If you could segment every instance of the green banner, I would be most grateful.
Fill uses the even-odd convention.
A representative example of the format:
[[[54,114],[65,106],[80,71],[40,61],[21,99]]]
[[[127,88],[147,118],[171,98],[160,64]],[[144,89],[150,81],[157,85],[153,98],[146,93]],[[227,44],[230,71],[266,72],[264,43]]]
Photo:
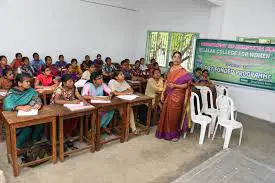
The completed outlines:
[[[275,45],[269,44],[262,44],[248,43],[233,41],[218,40],[206,39],[197,39],[196,45],[194,69],[199,67],[203,69],[207,69],[210,74],[210,79],[220,81],[236,84],[271,90],[275,90]]]

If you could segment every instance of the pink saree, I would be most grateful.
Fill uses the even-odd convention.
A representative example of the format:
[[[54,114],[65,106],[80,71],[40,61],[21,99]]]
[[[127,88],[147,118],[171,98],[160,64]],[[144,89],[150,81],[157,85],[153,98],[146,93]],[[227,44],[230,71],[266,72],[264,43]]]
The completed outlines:
[[[174,89],[167,87],[164,93],[165,99],[161,113],[160,119],[156,133],[156,137],[160,139],[171,140],[175,138],[179,138],[181,134],[187,130],[190,118],[189,117],[189,105],[190,91],[189,87],[185,89]],[[183,68],[168,72],[166,83],[183,84],[187,83],[192,80],[191,75]]]

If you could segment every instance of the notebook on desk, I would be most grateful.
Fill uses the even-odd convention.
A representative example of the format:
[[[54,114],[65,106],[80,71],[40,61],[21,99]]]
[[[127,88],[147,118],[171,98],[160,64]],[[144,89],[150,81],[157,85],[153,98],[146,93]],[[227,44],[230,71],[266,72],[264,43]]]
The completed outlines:
[[[91,103],[111,103],[111,101],[109,100],[91,100]]]
[[[17,116],[33,116],[38,115],[38,109],[31,109],[30,111],[26,111],[18,110]]]
[[[64,104],[64,107],[68,108],[70,111],[74,111],[86,109],[93,108],[95,107],[91,105],[84,105],[82,101],[81,103],[77,104]]]
[[[121,96],[116,96],[119,98],[125,100],[133,100],[137,98],[138,97],[140,96],[134,95],[119,95]]]

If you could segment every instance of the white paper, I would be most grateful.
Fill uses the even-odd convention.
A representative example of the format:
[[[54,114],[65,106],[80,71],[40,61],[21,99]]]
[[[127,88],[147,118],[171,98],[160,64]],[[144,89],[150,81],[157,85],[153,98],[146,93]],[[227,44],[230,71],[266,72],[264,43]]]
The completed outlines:
[[[129,83],[138,84],[142,82],[139,81],[127,80]]]
[[[75,87],[79,88],[80,87],[84,87],[85,83],[86,85],[87,80],[79,79],[81,80],[79,80],[75,83]]]
[[[95,107],[91,105],[84,105],[82,101],[81,103],[77,104],[64,104],[64,107],[66,107],[70,110],[73,111],[86,109],[93,108]]]
[[[116,96],[119,98],[125,100],[133,100],[137,98],[138,97],[140,96],[134,95],[119,95],[121,96]]]
[[[38,110],[36,109],[31,109],[30,111],[26,111],[18,110],[17,116],[33,116],[38,115]]]
[[[0,91],[0,95],[4,97],[8,94],[7,93],[6,91],[2,91],[1,93]]]
[[[91,103],[111,103],[111,101],[109,100],[91,100]]]

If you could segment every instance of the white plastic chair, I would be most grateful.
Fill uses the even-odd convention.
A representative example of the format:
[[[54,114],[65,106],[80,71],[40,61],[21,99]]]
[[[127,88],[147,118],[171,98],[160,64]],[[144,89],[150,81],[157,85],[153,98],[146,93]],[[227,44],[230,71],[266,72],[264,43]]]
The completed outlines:
[[[200,106],[199,97],[196,93],[192,92],[191,95],[190,101],[191,107],[191,119],[193,123],[192,125],[191,132],[192,134],[194,131],[195,122],[196,124],[201,124],[201,128],[200,135],[199,144],[202,145],[204,141],[205,134],[207,126],[211,123],[211,118],[207,116],[203,115],[202,114],[200,110]],[[210,128],[209,126],[208,134],[208,138],[210,138]],[[197,101],[197,105],[196,107],[194,101],[195,100]],[[198,114],[195,113],[195,106],[197,110],[197,112]]]
[[[218,126],[220,125],[220,126],[224,127],[225,133],[225,138],[224,142],[223,149],[227,149],[228,148],[232,132],[235,129],[240,129],[240,132],[239,144],[240,146],[242,137],[243,129],[243,125],[239,122],[235,120],[234,115],[234,105],[233,101],[230,97],[226,96],[221,96],[217,98],[217,106],[218,120],[217,124],[215,128],[214,134],[212,138],[212,140],[214,140]],[[228,111],[228,107],[230,110],[230,118],[229,120]]]
[[[217,111],[214,107],[213,102],[213,97],[212,92],[209,88],[204,86],[205,87],[201,87],[200,90],[202,101],[202,108],[201,112],[211,116],[212,120],[211,123],[210,132],[212,135],[214,131],[217,118]],[[208,92],[210,96],[210,101],[208,101]],[[208,107],[208,103],[210,103],[210,108]]]
[[[221,85],[218,85],[217,87],[216,85],[217,97],[224,95],[229,96],[228,91],[228,90],[225,86]]]
[[[226,95],[224,96],[229,96],[228,88],[226,88],[226,87],[222,85],[218,85],[219,86],[216,86],[217,94],[217,98],[220,96]],[[235,121],[237,118],[237,109],[234,105],[234,110],[233,108],[235,115],[234,114],[235,117]],[[230,117],[230,114],[229,115]]]

